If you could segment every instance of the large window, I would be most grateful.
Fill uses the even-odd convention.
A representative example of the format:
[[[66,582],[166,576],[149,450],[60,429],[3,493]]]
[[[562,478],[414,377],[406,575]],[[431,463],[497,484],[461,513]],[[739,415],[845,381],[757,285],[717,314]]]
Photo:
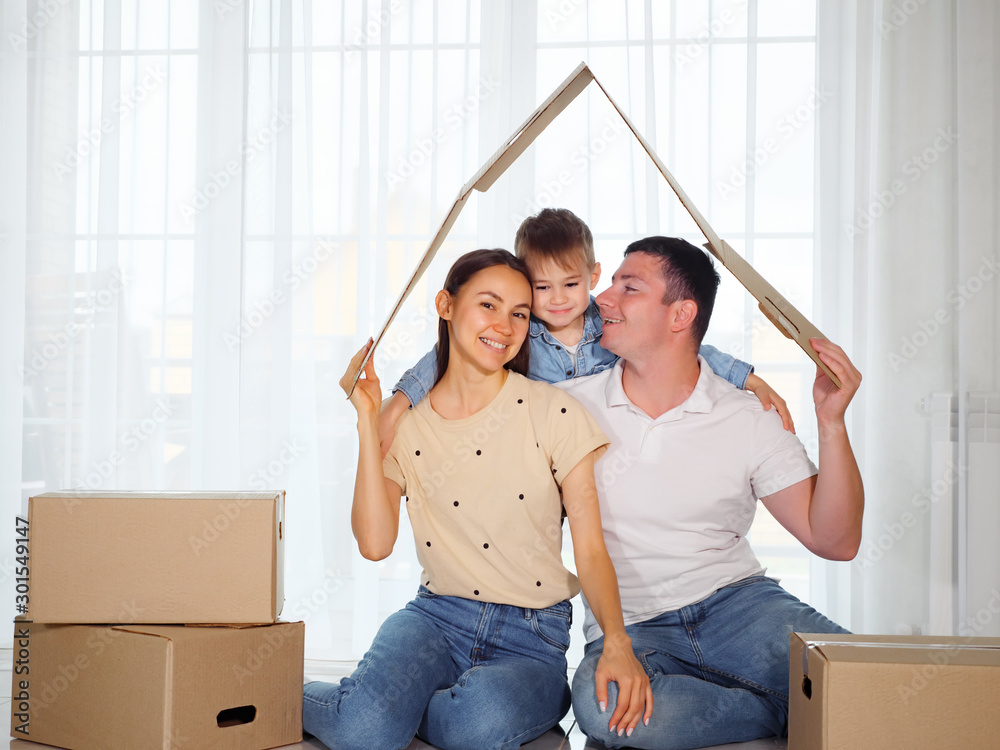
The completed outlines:
[[[381,619],[412,595],[419,571],[405,523],[393,556],[378,565],[360,560],[348,522],[356,452],[353,413],[336,386],[348,359],[385,317],[462,185],[549,92],[584,59],[654,147],[717,230],[808,316],[814,317],[816,112],[827,100],[816,84],[816,3],[771,0],[490,3],[242,0],[82,0],[25,6],[31,33],[4,57],[26,60],[28,86],[25,182],[28,190],[21,497],[58,488],[123,489],[288,489],[287,616],[306,619],[309,657],[350,661],[359,657]],[[375,359],[386,388],[433,343],[436,329],[431,300],[453,258],[477,246],[510,246],[520,219],[546,205],[567,206],[591,223],[607,284],[627,241],[646,234],[679,234],[701,244],[702,237],[602,94],[592,89],[566,110],[489,193],[471,200],[438,257],[390,330]],[[810,360],[760,316],[748,294],[723,270],[723,286],[707,342],[748,361],[790,402],[801,437],[814,453]],[[795,594],[810,599],[809,557],[761,508],[751,538],[765,565]]]

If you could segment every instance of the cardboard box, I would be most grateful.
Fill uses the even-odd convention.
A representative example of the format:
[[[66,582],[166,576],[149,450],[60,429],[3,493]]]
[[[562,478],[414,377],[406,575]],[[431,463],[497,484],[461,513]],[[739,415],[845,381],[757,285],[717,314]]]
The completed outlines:
[[[460,190],[459,194],[375,338],[372,346],[354,374],[352,389],[408,296],[428,267],[454,225],[473,191],[486,192],[494,183],[524,152],[558,115],[592,83],[596,84],[652,161],[707,240],[705,246],[737,279],[757,301],[760,311],[784,336],[793,340],[839,388],[843,386],[838,378],[821,359],[809,343],[809,338],[827,338],[814,325],[724,240],[719,237],[642,134],[585,63],[581,63],[504,143]]]
[[[887,748],[977,748],[996,747],[1000,736],[1000,638],[845,635],[792,633],[790,659],[789,750],[883,750]]]
[[[211,493],[53,492],[29,498],[29,562],[28,618],[40,623],[274,623],[283,605],[283,531],[284,491],[280,492]]]
[[[301,741],[304,626],[301,622],[239,627],[51,625],[15,620],[11,723],[11,737],[78,750],[198,750],[202,748],[261,750]]]

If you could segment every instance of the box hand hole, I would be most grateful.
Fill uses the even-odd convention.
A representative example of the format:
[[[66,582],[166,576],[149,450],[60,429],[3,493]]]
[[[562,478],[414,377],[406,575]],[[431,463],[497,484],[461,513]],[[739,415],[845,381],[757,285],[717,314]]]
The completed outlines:
[[[811,699],[812,689],[811,681],[809,677],[805,676],[802,683],[802,691],[807,699]]]
[[[252,705],[247,705],[221,710],[217,716],[217,723],[219,727],[228,727],[248,724],[254,721],[256,714],[256,708]]]

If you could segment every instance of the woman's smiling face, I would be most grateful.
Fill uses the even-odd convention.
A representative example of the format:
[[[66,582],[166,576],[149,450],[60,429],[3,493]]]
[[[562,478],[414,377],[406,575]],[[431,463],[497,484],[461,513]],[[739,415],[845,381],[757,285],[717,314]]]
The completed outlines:
[[[517,354],[527,335],[532,297],[531,287],[525,276],[510,267],[498,265],[478,271],[453,295],[447,295],[438,311],[449,323],[449,336],[450,360],[457,357],[475,364],[480,369],[490,372],[499,370]]]

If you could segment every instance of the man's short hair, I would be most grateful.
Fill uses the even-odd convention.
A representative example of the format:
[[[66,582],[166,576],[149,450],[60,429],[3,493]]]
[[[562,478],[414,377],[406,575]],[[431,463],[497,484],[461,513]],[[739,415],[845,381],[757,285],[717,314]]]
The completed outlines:
[[[699,346],[707,331],[714,306],[720,279],[711,259],[705,251],[680,238],[653,236],[633,242],[625,249],[625,257],[634,252],[642,252],[659,257],[666,288],[662,303],[668,305],[679,300],[693,299],[697,306],[697,313],[691,328],[692,337]]]
[[[514,244],[516,256],[527,263],[550,259],[562,266],[568,267],[583,259],[591,269],[595,264],[593,236],[588,226],[569,209],[544,208],[534,216],[529,217],[523,221],[517,231]],[[580,255],[582,247],[582,259]]]

